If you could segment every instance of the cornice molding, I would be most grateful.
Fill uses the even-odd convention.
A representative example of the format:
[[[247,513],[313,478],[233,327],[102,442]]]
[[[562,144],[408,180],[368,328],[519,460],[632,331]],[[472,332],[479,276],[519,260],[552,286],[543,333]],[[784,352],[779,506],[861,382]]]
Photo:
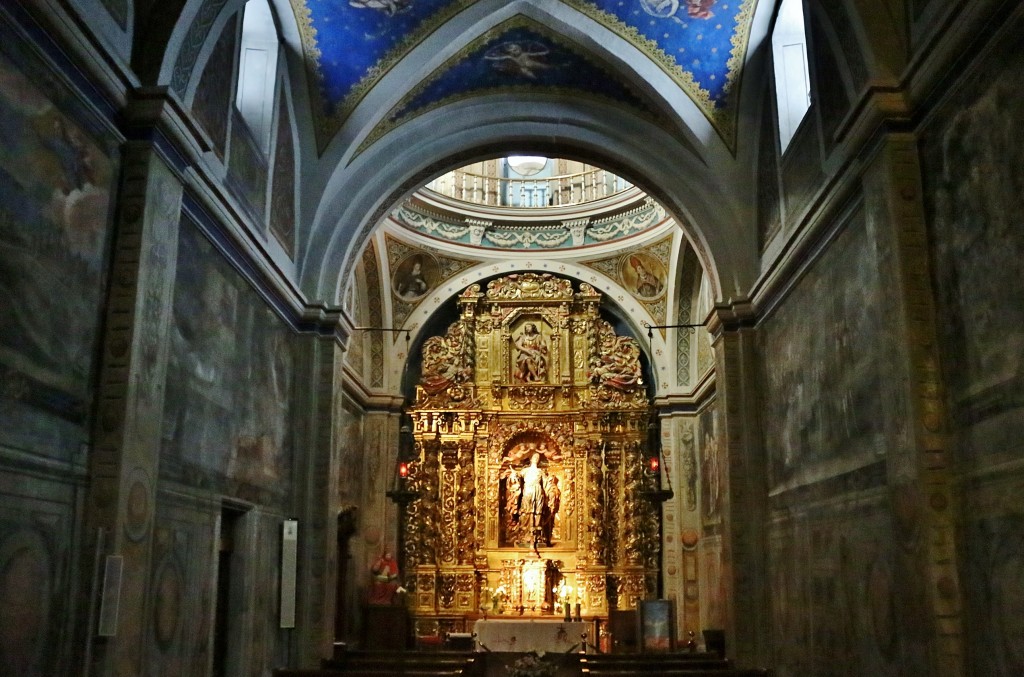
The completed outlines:
[[[730,299],[726,302],[716,303],[707,316],[705,324],[713,339],[716,343],[726,332],[734,332],[753,327],[758,317],[757,307],[747,298],[738,299]]]
[[[224,165],[213,153],[209,139],[176,94],[168,87],[136,88],[122,113],[123,127],[130,141],[151,143],[185,187],[183,210],[201,229],[220,252],[295,332],[333,337],[344,350],[352,333],[352,322],[340,308],[307,297],[270,253],[263,225],[255,222],[250,213],[223,181],[226,171]]]
[[[898,80],[875,79],[866,85],[838,127],[832,149],[821,165],[826,176],[802,213],[781,228],[777,237],[786,238],[751,288],[749,295],[759,308],[763,319],[788,291],[799,271],[814,262],[834,235],[852,202],[859,196],[864,170],[893,134],[916,134],[927,122],[928,116],[948,93],[962,82],[971,65],[985,56],[998,38],[983,27],[1024,11],[1019,3],[1003,0],[980,0],[950,10],[921,44]],[[970,45],[983,39],[990,49],[970,50]]]

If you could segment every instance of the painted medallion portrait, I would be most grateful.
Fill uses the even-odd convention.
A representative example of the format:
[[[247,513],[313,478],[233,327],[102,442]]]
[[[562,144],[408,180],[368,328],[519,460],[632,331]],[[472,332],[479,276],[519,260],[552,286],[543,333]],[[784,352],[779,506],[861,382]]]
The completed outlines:
[[[666,286],[666,273],[665,268],[661,261],[646,252],[637,252],[625,255],[620,262],[619,271],[621,280],[626,289],[642,300],[654,300],[659,298],[664,294]]]
[[[440,281],[440,266],[433,256],[425,252],[417,252],[409,255],[400,262],[396,268],[392,280],[392,289],[395,296],[404,301],[411,303],[419,300]]]

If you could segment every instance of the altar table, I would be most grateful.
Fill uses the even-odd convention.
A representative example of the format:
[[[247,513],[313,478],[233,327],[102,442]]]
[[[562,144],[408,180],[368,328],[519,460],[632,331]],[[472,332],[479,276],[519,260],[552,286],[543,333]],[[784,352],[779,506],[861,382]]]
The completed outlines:
[[[476,651],[529,652],[529,651],[562,653],[578,648],[582,643],[582,634],[592,632],[591,622],[566,622],[557,618],[545,619],[482,619],[475,622],[473,630],[476,635]]]

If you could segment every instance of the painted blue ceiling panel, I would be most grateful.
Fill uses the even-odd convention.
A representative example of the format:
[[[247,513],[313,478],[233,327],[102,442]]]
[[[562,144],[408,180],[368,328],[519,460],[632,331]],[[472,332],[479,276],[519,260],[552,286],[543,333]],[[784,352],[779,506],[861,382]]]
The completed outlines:
[[[363,79],[372,78],[381,69],[392,65],[410,45],[406,44],[409,39],[469,3],[464,0],[305,0],[308,20],[315,39],[321,88],[327,104],[332,107],[343,103]]]
[[[485,38],[435,76],[427,79],[422,87],[409,100],[402,102],[391,117],[397,120],[442,101],[458,99],[476,93],[530,89],[577,90],[636,107],[653,115],[650,107],[608,72],[560,42],[531,27],[518,26],[492,32],[493,37]]]
[[[629,42],[661,67],[702,111],[729,146],[734,144],[736,111],[735,100],[756,0],[561,0]],[[322,104],[317,113],[320,144],[333,135],[366,93],[417,44],[476,0],[292,0],[299,23],[308,64],[314,72]],[[570,87],[626,100],[634,105],[640,100],[618,84],[606,82],[579,56],[539,36],[522,34],[492,40],[479,49],[479,39],[461,51],[459,64],[448,67],[451,74],[416,88],[414,101],[407,97],[391,119],[471,91],[493,90],[498,87],[540,85],[550,88]],[[574,72],[578,66],[586,72]]]
[[[672,58],[681,69],[690,73],[695,83],[708,92],[708,98],[715,107],[724,106],[726,89],[730,79],[730,60],[733,50],[733,36],[746,29],[741,20],[746,14],[743,0],[594,0],[591,4],[636,30],[666,55]]]

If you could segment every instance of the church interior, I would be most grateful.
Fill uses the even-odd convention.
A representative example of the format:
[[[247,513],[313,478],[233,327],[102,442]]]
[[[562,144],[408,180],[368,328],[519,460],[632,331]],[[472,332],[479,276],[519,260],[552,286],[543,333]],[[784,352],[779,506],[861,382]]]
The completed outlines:
[[[558,674],[586,674],[585,661],[636,653],[666,674],[813,676],[1008,677],[1024,674],[1024,342],[1024,3],[1005,0],[21,0],[0,4],[0,588],[0,673],[30,677],[317,675],[358,652],[510,655],[496,675],[555,675],[537,654],[575,656]],[[685,652],[724,660],[667,668]]]

